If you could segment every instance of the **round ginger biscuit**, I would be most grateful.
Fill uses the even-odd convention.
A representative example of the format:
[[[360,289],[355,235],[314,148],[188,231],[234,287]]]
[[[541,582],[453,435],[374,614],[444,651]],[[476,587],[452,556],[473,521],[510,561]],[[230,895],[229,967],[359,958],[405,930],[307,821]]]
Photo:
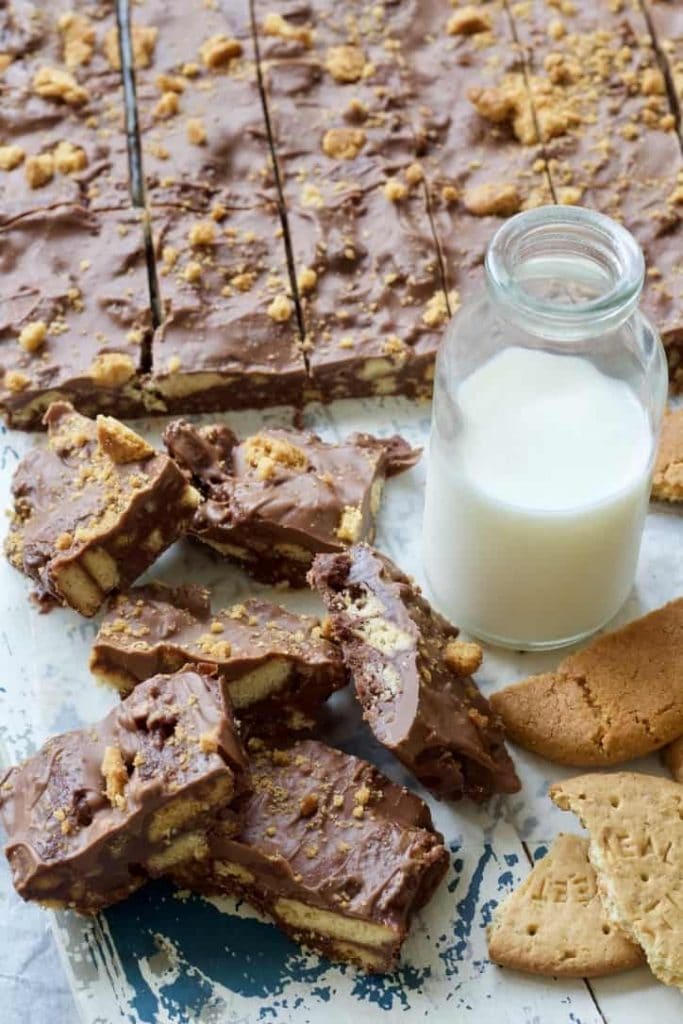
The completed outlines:
[[[679,598],[618,630],[600,636],[583,649],[566,657],[554,672],[532,676],[491,695],[490,703],[503,721],[507,735],[513,742],[552,761],[573,766],[602,766],[615,764],[648,754],[663,747],[683,734],[683,598]]]

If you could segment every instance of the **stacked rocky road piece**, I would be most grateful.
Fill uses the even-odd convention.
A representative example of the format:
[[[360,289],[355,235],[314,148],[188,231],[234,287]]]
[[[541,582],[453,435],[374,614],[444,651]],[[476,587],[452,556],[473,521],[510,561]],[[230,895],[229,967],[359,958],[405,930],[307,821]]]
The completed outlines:
[[[674,7],[662,0],[563,4],[402,0],[370,8],[354,2],[239,0],[202,7],[201,14],[152,0],[133,5],[67,0],[40,6],[16,0],[0,12],[0,228],[7,297],[0,302],[0,404],[13,426],[36,428],[51,399],[66,398],[85,414],[212,410],[376,394],[429,395],[436,349],[445,323],[480,280],[485,247],[500,222],[520,210],[550,202],[585,204],[623,221],[642,245],[649,265],[644,307],[663,332],[673,382],[680,385],[683,320],[679,244],[683,181],[680,123],[682,25]],[[120,47],[116,13],[124,16]]]

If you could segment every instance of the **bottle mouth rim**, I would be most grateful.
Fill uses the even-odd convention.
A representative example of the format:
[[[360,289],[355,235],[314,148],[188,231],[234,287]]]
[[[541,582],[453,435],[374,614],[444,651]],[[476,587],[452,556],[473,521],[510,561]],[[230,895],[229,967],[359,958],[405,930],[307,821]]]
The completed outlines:
[[[546,326],[584,327],[624,320],[636,307],[643,287],[645,266],[642,250],[631,233],[609,217],[584,207],[551,205],[522,212],[508,219],[497,231],[487,248],[485,264],[487,286],[494,297],[525,318],[535,319]],[[586,299],[565,304],[535,295],[523,286],[523,278],[518,272],[523,263],[533,258],[572,257],[600,266],[606,279],[603,293]]]

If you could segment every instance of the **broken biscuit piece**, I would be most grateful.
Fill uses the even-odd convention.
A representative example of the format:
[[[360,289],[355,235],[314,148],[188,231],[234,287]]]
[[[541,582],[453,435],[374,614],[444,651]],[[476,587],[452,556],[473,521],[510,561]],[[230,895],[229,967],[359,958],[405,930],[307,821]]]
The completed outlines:
[[[308,580],[320,594],[329,612],[331,636],[341,644],[344,661],[352,676],[364,716],[378,740],[399,758],[425,786],[438,795],[452,799],[467,796],[480,801],[498,792],[515,793],[521,786],[504,743],[504,733],[499,719],[466,671],[478,664],[479,653],[468,645],[454,646],[459,631],[432,609],[416,585],[384,556],[362,543],[343,553],[317,555]]]
[[[351,962],[372,973],[394,970],[414,914],[430,899],[446,871],[449,857],[439,834],[434,831],[428,808],[418,797],[390,781],[369,763],[310,739],[285,749],[274,749],[253,739],[249,746],[253,792],[237,803],[242,825],[235,826],[235,816],[230,810],[211,834],[208,862],[183,865],[171,875],[180,886],[212,894],[229,893],[248,900],[269,916],[294,939],[332,959]]]
[[[9,838],[5,849],[17,893],[24,899],[90,914],[128,896],[149,878],[157,876],[182,860],[207,855],[205,828],[247,785],[247,759],[233,722],[231,709],[216,676],[205,669],[200,672],[188,670],[147,680],[98,724],[51,738],[36,754],[4,774],[0,782],[0,817]],[[210,749],[200,740],[209,734],[214,738]]]
[[[250,574],[265,582],[285,582],[302,588],[316,552],[339,551],[360,540],[372,537],[385,478],[402,472],[415,464],[421,454],[397,436],[383,440],[367,434],[354,434],[343,442],[329,443],[310,433],[286,429],[265,429],[241,442],[225,424],[199,428],[180,420],[167,427],[163,438],[170,453],[201,493],[203,500],[194,518],[190,532],[193,536],[244,566]]]
[[[611,922],[600,898],[595,871],[589,859],[587,839],[572,835],[559,835],[545,856],[537,862],[525,880],[496,910],[488,934],[489,959],[500,966],[530,973],[560,977],[601,977],[638,966],[644,959],[641,948],[629,940],[621,929]]]
[[[92,649],[90,668],[97,677],[125,692],[157,673],[174,671],[187,664],[211,664],[218,672],[243,723],[253,722],[262,728],[305,728],[330,694],[347,683],[338,648],[323,637],[318,619],[293,613],[269,601],[251,598],[243,603],[212,612],[208,590],[192,584],[174,588],[158,583],[137,587],[112,599]]]
[[[199,502],[199,496],[169,457],[157,452],[129,428],[110,417],[100,417],[97,423],[75,412],[67,402],[52,403],[45,417],[49,435],[48,447],[32,449],[19,464],[13,478],[14,510],[5,548],[10,563],[37,583],[40,595],[70,606],[85,616],[93,616],[111,591],[127,586],[143,572],[186,530]]]

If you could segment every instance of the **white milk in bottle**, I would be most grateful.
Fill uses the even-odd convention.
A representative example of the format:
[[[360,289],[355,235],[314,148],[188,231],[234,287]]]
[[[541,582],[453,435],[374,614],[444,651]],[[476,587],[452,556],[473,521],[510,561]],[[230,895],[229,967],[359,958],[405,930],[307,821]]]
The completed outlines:
[[[632,585],[649,495],[653,440],[647,413],[627,383],[607,376],[586,358],[518,347],[504,348],[460,382],[455,398],[461,420],[450,443],[432,432],[424,522],[425,571],[436,605],[459,625],[485,639],[522,646],[546,646],[584,636],[609,620],[624,602]]]

